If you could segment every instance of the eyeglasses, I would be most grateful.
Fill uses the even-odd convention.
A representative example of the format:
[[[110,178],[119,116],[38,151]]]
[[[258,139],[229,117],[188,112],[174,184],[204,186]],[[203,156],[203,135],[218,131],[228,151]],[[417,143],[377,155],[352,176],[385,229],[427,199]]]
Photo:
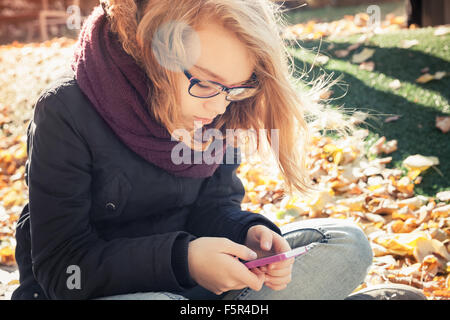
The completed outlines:
[[[208,80],[202,80],[195,78],[186,70],[184,70],[184,73],[190,82],[190,87],[189,85],[188,91],[190,95],[199,98],[208,98],[213,97],[221,93],[226,94],[226,101],[240,101],[254,96],[258,89],[256,85],[257,80],[255,72],[253,73],[251,79],[248,81],[256,83],[253,85],[248,85],[236,86],[228,87],[217,82]]]

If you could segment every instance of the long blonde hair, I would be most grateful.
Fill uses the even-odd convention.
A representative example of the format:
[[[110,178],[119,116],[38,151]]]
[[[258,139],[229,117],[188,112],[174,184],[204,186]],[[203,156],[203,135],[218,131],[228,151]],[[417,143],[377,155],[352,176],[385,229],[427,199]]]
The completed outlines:
[[[284,40],[281,35],[286,24],[280,6],[269,0],[145,0],[137,1],[138,5],[132,0],[101,0],[103,6],[111,20],[112,30],[118,34],[125,51],[133,57],[145,70],[153,85],[150,89],[148,98],[149,110],[155,119],[165,126],[172,133],[182,121],[178,107],[176,72],[161,65],[152,49],[152,41],[166,41],[166,52],[159,52],[160,57],[176,55],[181,60],[185,51],[184,42],[186,30],[183,25],[193,28],[206,21],[213,21],[220,24],[232,32],[244,43],[255,60],[255,72],[261,88],[255,96],[239,102],[233,102],[236,106],[227,108],[226,112],[222,114],[215,127],[223,132],[227,129],[265,130],[264,142],[271,146],[274,153],[271,129],[276,129],[278,133],[278,143],[275,157],[277,165],[285,181],[288,193],[309,194],[314,188],[306,166],[307,148],[314,129],[311,123],[322,123],[324,128],[328,120],[333,119],[335,130],[345,133],[352,130],[352,124],[338,111],[328,109],[310,97],[314,90],[306,93],[298,87],[298,79],[294,78],[295,65]],[[161,25],[176,21],[184,24],[177,24],[165,35],[165,39],[154,40],[154,34]],[[262,152],[259,146],[261,142],[258,134],[255,149]],[[316,91],[325,90],[323,83],[316,86]],[[265,158],[268,154],[260,154],[261,158]]]

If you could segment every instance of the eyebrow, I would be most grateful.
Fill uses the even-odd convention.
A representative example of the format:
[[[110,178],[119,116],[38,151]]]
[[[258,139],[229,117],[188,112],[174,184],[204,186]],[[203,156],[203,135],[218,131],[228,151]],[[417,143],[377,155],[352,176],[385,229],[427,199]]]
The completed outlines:
[[[227,82],[227,81],[220,76],[209,70],[200,66],[196,65],[193,66],[199,69],[210,76],[224,83]],[[250,81],[250,79],[246,80],[241,82],[230,85],[230,86],[234,86],[242,84],[244,84]]]

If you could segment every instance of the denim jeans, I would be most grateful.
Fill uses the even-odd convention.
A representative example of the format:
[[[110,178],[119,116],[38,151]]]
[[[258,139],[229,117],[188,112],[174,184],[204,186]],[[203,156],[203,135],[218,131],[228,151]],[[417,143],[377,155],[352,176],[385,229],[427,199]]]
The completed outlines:
[[[201,299],[246,300],[305,300],[309,299],[320,300],[340,300],[346,298],[356,287],[362,283],[372,262],[373,255],[368,239],[358,226],[344,220],[326,218],[324,219],[312,219],[294,222],[281,227],[281,232],[292,248],[309,245],[311,249],[305,254],[296,257],[292,270],[292,279],[285,289],[276,291],[264,286],[259,292],[248,288],[226,292],[221,295],[217,295],[199,286],[183,292],[144,292],[103,297],[98,299],[139,300],[183,300],[188,299],[197,300]]]

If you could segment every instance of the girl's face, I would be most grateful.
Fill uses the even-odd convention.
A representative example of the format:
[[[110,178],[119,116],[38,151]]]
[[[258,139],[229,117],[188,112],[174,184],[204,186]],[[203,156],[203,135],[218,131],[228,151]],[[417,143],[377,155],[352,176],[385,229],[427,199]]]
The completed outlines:
[[[201,28],[196,30],[200,44],[199,57],[192,67],[188,70],[193,77],[203,80],[209,80],[218,82],[226,86],[232,86],[239,85],[249,80],[254,70],[254,64],[246,47],[234,34],[215,23],[206,23]],[[202,123],[198,118],[213,119],[225,112],[227,107],[230,103],[224,94],[220,94],[210,98],[199,98],[191,96],[188,92],[190,83],[187,77],[181,71],[178,78],[180,90],[179,95],[181,103],[181,110],[185,125],[188,130],[194,129],[194,121],[198,124],[203,125],[210,122]]]

